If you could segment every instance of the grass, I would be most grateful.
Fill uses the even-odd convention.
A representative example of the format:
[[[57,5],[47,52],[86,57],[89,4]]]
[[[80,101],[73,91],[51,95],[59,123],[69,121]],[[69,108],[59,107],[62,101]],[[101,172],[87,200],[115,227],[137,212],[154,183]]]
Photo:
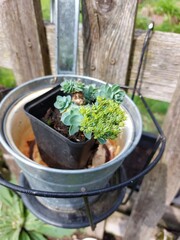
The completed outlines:
[[[50,1],[52,0],[41,0],[41,3],[43,15],[44,20],[49,21],[50,19]]]
[[[12,70],[5,68],[0,68],[0,85],[4,86],[8,88],[9,87],[14,87],[16,84],[15,78]]]
[[[171,32],[180,33],[180,24],[179,26],[180,20],[180,1],[178,0],[145,0],[139,4],[137,17],[136,24],[136,28],[145,29],[147,28],[147,25],[152,19],[155,23],[155,30],[166,32]]]
[[[176,25],[172,23],[168,20],[164,20],[164,21],[161,25],[157,26],[156,25],[156,29],[157,31],[170,32],[180,33],[180,25]]]
[[[146,101],[151,110],[159,124],[162,126],[163,124],[164,119],[168,109],[169,105],[169,103],[155,100],[151,99],[145,98]],[[147,111],[144,106],[144,105],[139,97],[135,97],[135,99],[134,101],[139,109],[140,112],[142,117],[143,123],[143,130],[147,132],[155,133],[156,135],[157,131],[157,130],[150,116],[147,112]]]
[[[155,11],[155,13],[163,15],[168,15],[170,17],[177,17],[180,21],[180,9],[178,5],[179,1],[175,0],[160,0],[156,2]]]

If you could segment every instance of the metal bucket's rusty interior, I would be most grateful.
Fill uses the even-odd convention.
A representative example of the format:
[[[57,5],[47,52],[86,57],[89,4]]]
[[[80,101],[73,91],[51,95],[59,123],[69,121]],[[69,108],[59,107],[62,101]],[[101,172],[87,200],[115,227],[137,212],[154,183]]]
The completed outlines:
[[[24,132],[22,140],[19,145],[18,148],[25,156],[42,165],[47,166],[47,165],[42,159],[39,153],[37,145],[35,141],[34,135],[30,127]],[[91,167],[95,167],[100,165],[111,160],[120,153],[120,146],[116,140],[110,140],[104,145],[100,145],[94,157],[92,162],[92,166],[88,166]]]

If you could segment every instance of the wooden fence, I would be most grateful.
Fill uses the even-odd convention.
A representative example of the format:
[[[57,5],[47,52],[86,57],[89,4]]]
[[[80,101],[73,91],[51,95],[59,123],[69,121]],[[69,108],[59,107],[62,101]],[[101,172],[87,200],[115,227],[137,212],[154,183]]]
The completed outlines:
[[[167,137],[167,146],[163,157],[160,163],[145,177],[129,220],[124,239],[131,240],[149,240],[153,230],[163,215],[175,196],[180,186],[180,150],[179,146],[180,142],[180,82],[179,78],[180,72],[180,34],[154,32],[150,42],[146,59],[141,76],[143,82],[142,87],[142,93],[146,96],[150,98],[167,101],[171,103],[167,116],[164,123],[164,131]],[[106,1],[100,0],[82,1],[83,25],[83,31],[80,31],[79,48],[79,73],[91,76],[110,82],[124,84],[131,86],[134,84],[145,33],[144,31],[134,30],[134,25],[138,1],[136,0],[110,0]],[[8,0],[0,0],[0,66],[12,69],[18,85],[24,82],[34,78],[54,73],[54,42],[55,36],[53,24],[43,24],[40,2],[39,0]]]

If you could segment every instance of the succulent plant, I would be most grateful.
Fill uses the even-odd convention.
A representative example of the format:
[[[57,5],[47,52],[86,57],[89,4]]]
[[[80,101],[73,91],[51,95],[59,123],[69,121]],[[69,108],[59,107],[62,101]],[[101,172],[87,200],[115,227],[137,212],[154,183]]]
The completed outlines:
[[[95,101],[96,98],[97,88],[95,84],[90,84],[92,85],[86,85],[84,89],[84,96],[87,103],[91,103]]]
[[[79,107],[75,105],[72,105],[67,111],[62,114],[61,121],[67,126],[69,126],[69,135],[73,135],[74,134],[80,130],[81,120],[82,122],[83,117],[80,112],[79,109]]]
[[[54,107],[58,109],[61,113],[67,109],[71,104],[71,96],[67,95],[69,96],[60,96],[58,95],[56,99],[56,102],[54,103]]]
[[[61,86],[61,90],[65,93],[67,93],[71,94],[77,92],[83,92],[85,84],[80,81],[68,80],[63,81],[60,85]]]
[[[116,84],[112,85],[107,84],[103,85],[102,85],[97,92],[97,96],[99,96],[103,97],[107,99],[111,99],[119,103],[122,103],[123,99],[124,99],[125,93],[123,90],[121,90],[120,86]]]
[[[24,205],[21,199],[17,194],[10,190],[4,187],[0,186],[0,239],[5,240],[46,240],[50,238],[62,239],[73,234],[73,231],[65,229],[59,228],[46,224],[40,220],[35,217]]]

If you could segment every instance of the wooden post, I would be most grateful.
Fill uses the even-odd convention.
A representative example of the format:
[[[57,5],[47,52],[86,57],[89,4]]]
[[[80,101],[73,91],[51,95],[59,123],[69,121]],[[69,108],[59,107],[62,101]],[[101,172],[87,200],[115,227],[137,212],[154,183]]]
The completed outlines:
[[[131,217],[128,224],[127,229],[124,240],[139,240],[150,239],[152,233],[155,227],[165,212],[166,208],[171,203],[178,191],[180,186],[180,150],[179,146],[180,140],[180,80],[179,78],[174,95],[167,115],[164,124],[164,132],[167,137],[167,142],[165,151],[163,157],[161,161],[144,179],[137,199],[132,212]]]
[[[132,40],[133,36],[134,28],[134,23],[136,15],[137,5],[137,0],[98,0],[94,0],[90,1],[86,0],[82,2],[84,44],[84,74],[90,76],[98,78],[103,80],[107,82],[114,83],[125,84],[126,80],[127,73]]]
[[[43,76],[51,73],[49,57],[46,37],[44,25],[42,18],[40,0],[30,0],[26,1],[22,0],[0,0],[0,27],[5,35],[7,47],[10,51],[13,70],[18,85],[24,82],[33,78]]]

